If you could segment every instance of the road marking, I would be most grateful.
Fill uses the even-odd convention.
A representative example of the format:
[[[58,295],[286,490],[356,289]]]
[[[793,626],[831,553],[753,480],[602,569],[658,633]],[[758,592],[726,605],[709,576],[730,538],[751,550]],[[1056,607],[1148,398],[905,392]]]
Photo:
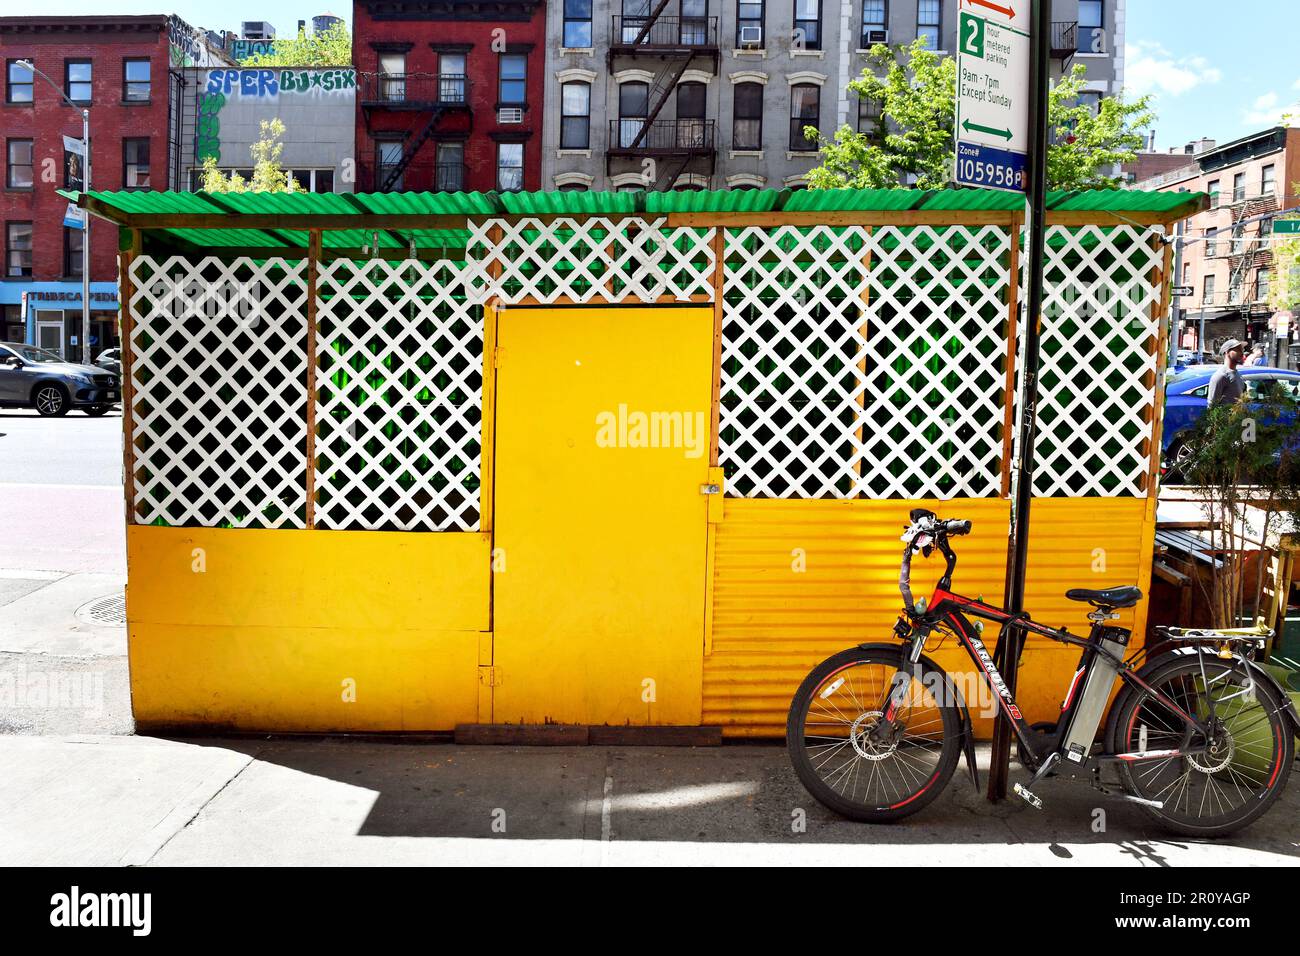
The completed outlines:
[[[58,580],[73,572],[45,570],[0,569],[0,579],[15,580],[42,580],[51,581]]]

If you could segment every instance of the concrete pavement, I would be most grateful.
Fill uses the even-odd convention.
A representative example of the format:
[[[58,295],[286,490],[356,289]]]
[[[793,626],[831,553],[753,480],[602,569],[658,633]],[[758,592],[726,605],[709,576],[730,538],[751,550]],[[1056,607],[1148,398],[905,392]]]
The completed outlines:
[[[916,817],[890,827],[845,822],[819,806],[800,788],[781,747],[748,745],[717,748],[519,748],[390,743],[364,739],[172,740],[132,737],[0,737],[0,865],[489,865],[508,864],[631,865],[818,864],[1113,866],[1128,867],[1294,865],[1300,858],[1300,836],[1295,825],[1300,793],[1294,785],[1261,821],[1230,840],[1196,841],[1163,833],[1138,808],[1071,781],[1050,781],[1039,789],[1047,808],[1039,812],[1016,800],[992,807],[960,772],[945,795]]]
[[[125,582],[125,534],[121,477],[121,417],[115,412],[97,420],[75,413],[56,419],[41,418],[31,411],[0,412],[0,608],[0,733],[52,734],[132,732],[125,627],[102,602],[122,599]]]

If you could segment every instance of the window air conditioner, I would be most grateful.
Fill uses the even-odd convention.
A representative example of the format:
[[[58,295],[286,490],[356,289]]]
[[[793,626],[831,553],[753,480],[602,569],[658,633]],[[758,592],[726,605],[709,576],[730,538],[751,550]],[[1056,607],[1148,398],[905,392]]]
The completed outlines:
[[[499,108],[497,116],[497,120],[499,124],[519,124],[523,122],[523,109],[518,107],[511,107],[509,108]]]
[[[742,26],[740,29],[740,44],[742,48],[762,47],[763,39],[763,28],[760,26]]]

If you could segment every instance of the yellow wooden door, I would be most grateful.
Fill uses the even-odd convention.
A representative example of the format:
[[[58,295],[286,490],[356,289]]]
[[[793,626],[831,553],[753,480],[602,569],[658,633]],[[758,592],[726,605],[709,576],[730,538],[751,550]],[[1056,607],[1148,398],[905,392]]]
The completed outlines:
[[[510,308],[498,320],[492,718],[495,722],[698,725],[700,719],[706,578],[707,481],[709,474],[713,314],[709,307]]]

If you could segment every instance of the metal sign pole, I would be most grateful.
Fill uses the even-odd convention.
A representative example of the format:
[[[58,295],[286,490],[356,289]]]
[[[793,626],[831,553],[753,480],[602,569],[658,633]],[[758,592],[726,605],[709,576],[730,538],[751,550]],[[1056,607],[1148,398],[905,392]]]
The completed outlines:
[[[1028,234],[1029,271],[1027,303],[1022,322],[1024,348],[1021,369],[1019,446],[1004,605],[1013,612],[1023,611],[1030,511],[1033,483],[1040,344],[1040,318],[1043,295],[1045,245],[1046,153],[1048,142],[1048,93],[1050,81],[1051,0],[1033,0],[1030,29],[1032,48],[1029,107],[1030,127],[1029,183],[1030,216]],[[988,790],[991,802],[1006,798],[1012,726],[1000,711],[995,724]],[[1003,627],[996,649],[1004,667],[1003,676],[1010,693],[1015,694],[1023,637],[1015,627]]]

